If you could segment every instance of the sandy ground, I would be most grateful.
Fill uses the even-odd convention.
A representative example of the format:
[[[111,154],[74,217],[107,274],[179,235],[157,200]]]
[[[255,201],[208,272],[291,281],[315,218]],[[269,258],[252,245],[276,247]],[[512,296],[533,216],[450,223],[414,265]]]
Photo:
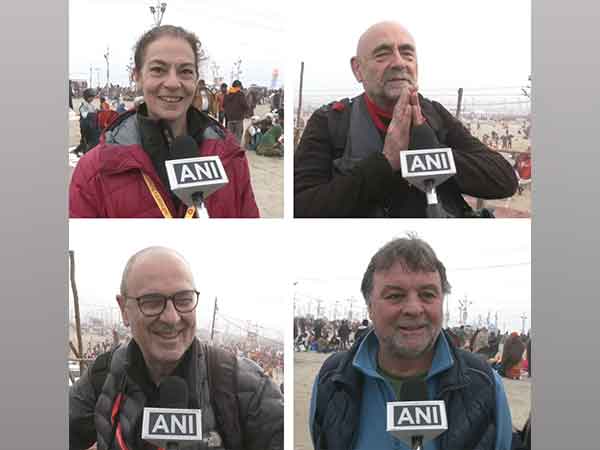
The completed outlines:
[[[329,355],[312,352],[295,352],[294,357],[294,450],[313,450],[308,425],[308,416],[309,404],[313,381],[325,359]],[[531,381],[527,378],[523,380],[511,380],[503,379],[509,402],[514,426],[520,429],[524,424],[530,411],[531,397]]]
[[[251,176],[251,180],[257,204],[262,218],[282,218],[284,209],[283,204],[283,169],[284,165],[283,158],[274,158],[259,156],[254,152],[248,151],[246,154],[248,159]],[[69,115],[69,145],[70,149],[76,147],[80,141],[80,135],[78,115],[71,111]],[[69,183],[72,172],[78,161],[78,157],[68,152],[69,168]],[[261,116],[268,112],[268,105],[258,105],[254,113]],[[76,112],[81,99],[74,99],[74,106]],[[245,121],[245,126],[249,125],[249,121]]]

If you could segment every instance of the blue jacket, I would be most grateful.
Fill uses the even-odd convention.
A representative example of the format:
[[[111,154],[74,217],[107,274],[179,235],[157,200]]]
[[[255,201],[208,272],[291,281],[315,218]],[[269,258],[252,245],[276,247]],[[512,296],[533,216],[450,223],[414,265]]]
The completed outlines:
[[[396,400],[394,392],[390,384],[377,372],[377,352],[379,345],[377,338],[371,331],[360,344],[352,361],[352,367],[361,375],[363,380],[360,408],[359,427],[354,436],[353,450],[372,449],[409,449],[406,445],[386,431],[386,419],[385,415],[387,402]],[[501,379],[494,371],[495,382],[495,446],[495,450],[507,450],[511,448],[512,430],[512,423],[508,404]],[[439,384],[443,374],[453,367],[455,363],[449,343],[442,332],[437,341],[431,367],[426,378],[430,399],[439,399]],[[316,433],[315,412],[317,401],[317,388],[319,381],[318,376],[314,383],[309,413],[310,417],[310,428],[315,448],[320,447],[314,442]],[[439,450],[439,443],[443,435],[425,444],[425,450]]]

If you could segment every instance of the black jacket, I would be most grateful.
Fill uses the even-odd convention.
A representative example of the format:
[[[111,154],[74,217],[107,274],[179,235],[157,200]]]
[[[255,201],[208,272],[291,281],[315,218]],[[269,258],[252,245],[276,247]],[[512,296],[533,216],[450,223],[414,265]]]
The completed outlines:
[[[496,433],[495,420],[495,383],[493,373],[487,362],[473,354],[455,348],[448,338],[455,364],[440,377],[438,391],[440,396],[434,400],[444,400],[446,407],[448,423],[448,429],[437,438],[440,450],[494,450]],[[315,450],[350,450],[360,427],[359,421],[362,396],[363,375],[351,364],[361,341],[357,341],[350,351],[333,354],[323,365],[318,376],[317,401],[313,426]]]
[[[238,450],[281,450],[283,446],[283,399],[279,390],[254,362],[244,358],[226,357],[223,350],[217,349],[210,351],[208,346],[195,339],[176,371],[188,383],[190,408],[201,408],[203,435],[217,430],[226,448]],[[87,449],[97,440],[99,450],[121,449],[119,437],[125,442],[130,450],[145,448],[141,438],[141,426],[143,407],[152,405],[156,399],[144,368],[143,358],[134,340],[127,345],[117,348],[105,365],[100,387],[96,387],[96,361],[69,390],[69,449],[74,450]],[[118,428],[113,428],[111,418],[116,407]],[[199,450],[206,447],[202,444],[196,444],[189,448]],[[103,353],[97,360],[107,355]]]
[[[342,174],[335,170],[334,161],[341,156],[350,121],[348,111],[351,107],[351,101],[336,102],[337,109],[330,104],[317,110],[308,121],[295,154],[294,163],[294,217],[371,217],[375,208],[383,209],[388,217],[426,217],[425,207],[426,201],[423,193],[408,185],[399,172],[394,172],[380,149],[358,163],[350,173]],[[436,188],[443,207],[453,216],[460,217],[468,216],[470,209],[461,194],[487,199],[511,197],[519,185],[512,168],[502,155],[491,150],[475,137],[439,103],[430,101],[420,96],[421,110],[428,123],[412,129],[409,149],[451,147],[453,151],[457,174]],[[333,136],[331,131],[341,126],[342,131]],[[331,121],[341,122],[332,128]],[[343,136],[341,142],[337,135]]]

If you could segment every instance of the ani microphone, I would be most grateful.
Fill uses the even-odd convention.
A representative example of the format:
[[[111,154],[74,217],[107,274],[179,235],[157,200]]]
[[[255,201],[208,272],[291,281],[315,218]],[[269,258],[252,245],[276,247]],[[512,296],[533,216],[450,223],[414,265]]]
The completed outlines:
[[[426,194],[427,202],[427,213],[428,217],[444,217],[442,210],[437,198],[436,187],[457,173],[451,148],[436,148],[434,149],[404,150],[400,152],[401,166],[401,170],[403,178]]]
[[[401,385],[401,402],[387,402],[387,431],[405,443],[413,450],[423,450],[423,444],[435,438],[442,433],[447,430],[447,419],[444,401],[429,401],[425,382],[421,380],[407,380]]]
[[[197,142],[190,136],[180,136],[174,140],[171,149],[173,159],[165,161],[171,191],[187,206],[196,206],[199,217],[208,218],[209,216],[204,204],[205,199],[211,194],[228,183],[228,178],[219,156],[198,157]]]
[[[183,379],[175,376],[163,378],[159,386],[160,407],[146,407],[143,412],[142,431],[142,439],[156,446],[172,450],[176,450],[202,442],[202,433],[201,410],[187,408],[189,395],[187,385]]]

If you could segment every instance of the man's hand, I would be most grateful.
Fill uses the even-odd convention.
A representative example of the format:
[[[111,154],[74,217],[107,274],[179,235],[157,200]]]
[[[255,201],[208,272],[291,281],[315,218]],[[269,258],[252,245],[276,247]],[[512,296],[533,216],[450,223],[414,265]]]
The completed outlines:
[[[393,109],[393,116],[388,127],[384,143],[383,153],[394,171],[399,171],[401,166],[400,159],[400,151],[408,149],[410,137],[410,130],[413,119],[413,106],[411,103],[412,90],[408,88],[403,90]]]
[[[426,122],[425,118],[422,114],[419,101],[417,88],[411,91],[410,100],[411,107],[412,111],[412,125],[417,126],[421,125]]]

